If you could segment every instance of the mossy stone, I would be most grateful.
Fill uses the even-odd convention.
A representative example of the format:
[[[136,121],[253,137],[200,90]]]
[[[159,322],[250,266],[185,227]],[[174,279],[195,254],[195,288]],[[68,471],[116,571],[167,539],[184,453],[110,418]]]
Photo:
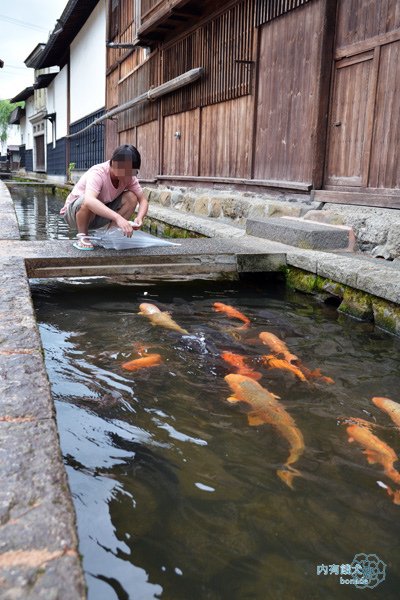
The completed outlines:
[[[367,293],[347,287],[344,292],[343,298],[342,302],[338,308],[339,311],[363,321],[373,321],[374,315],[372,305],[372,297]]]
[[[393,334],[400,335],[400,306],[386,300],[374,297],[372,300],[373,313],[376,326],[377,326]]]
[[[317,277],[316,275],[302,270],[294,267],[288,267],[286,273],[286,277],[287,285],[292,288],[306,293],[314,293]]]

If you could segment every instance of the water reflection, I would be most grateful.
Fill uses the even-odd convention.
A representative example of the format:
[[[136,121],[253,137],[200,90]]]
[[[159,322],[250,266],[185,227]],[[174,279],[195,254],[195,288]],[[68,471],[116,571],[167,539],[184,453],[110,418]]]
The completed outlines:
[[[398,390],[399,340],[362,323],[339,317],[333,308],[317,304],[307,296],[245,284],[226,290],[211,282],[125,286],[105,285],[81,286],[52,282],[51,289],[34,283],[33,292],[57,412],[62,448],[77,512],[80,544],[91,600],[126,599],[253,599],[354,598],[363,592],[340,584],[336,576],[316,576],[316,565],[351,563],[356,552],[376,553],[388,566],[388,577],[373,593],[390,600],[398,597],[400,557],[398,548],[399,510],[376,482],[385,478],[380,466],[368,464],[360,449],[348,443],[345,428],[337,424],[339,415],[369,418],[363,411],[368,410],[378,422],[386,424],[385,416],[369,401],[374,394],[400,399]],[[219,356],[223,350],[237,351],[256,361],[265,350],[257,341],[258,332],[265,330],[279,334],[304,363],[333,377],[335,385],[305,385],[290,374],[257,366],[263,375],[261,383],[278,396],[303,433],[306,448],[298,464],[302,476],[295,479],[293,492],[275,474],[287,456],[287,444],[270,426],[248,427],[245,408],[227,404],[229,390],[223,378],[230,368]],[[190,333],[189,337],[156,327],[137,314],[139,304],[150,299],[148,295]],[[136,343],[146,344],[163,356],[164,365],[134,373],[125,372],[120,365],[133,356]],[[232,322],[211,310],[215,299],[236,306],[251,319],[252,325],[243,337],[231,337]],[[381,435],[399,454],[400,435],[389,427]]]
[[[52,193],[51,189],[32,186],[10,186],[10,191],[13,199],[20,230],[21,239],[29,240],[66,239],[74,237],[69,232],[68,226],[60,216],[59,212],[64,203],[65,199],[58,193]]]

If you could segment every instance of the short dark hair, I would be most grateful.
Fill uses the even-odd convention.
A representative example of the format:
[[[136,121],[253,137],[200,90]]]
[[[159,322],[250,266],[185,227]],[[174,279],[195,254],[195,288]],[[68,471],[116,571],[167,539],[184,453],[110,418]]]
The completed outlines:
[[[110,165],[112,165],[113,161],[120,162],[124,162],[128,161],[128,160],[132,162],[132,168],[139,169],[141,164],[141,157],[139,152],[133,145],[125,144],[120,146],[115,149],[110,160]]]

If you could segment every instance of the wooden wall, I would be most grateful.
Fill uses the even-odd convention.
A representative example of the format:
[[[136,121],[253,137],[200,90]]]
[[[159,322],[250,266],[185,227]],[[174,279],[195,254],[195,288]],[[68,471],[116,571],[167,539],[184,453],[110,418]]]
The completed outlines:
[[[189,175],[198,176],[199,172],[199,162],[200,112],[201,109],[196,109],[175,115],[167,116],[164,119],[163,153],[162,166],[162,173],[176,175]]]
[[[315,0],[284,16],[262,26],[260,32],[257,109],[257,120],[255,142],[254,179],[312,183],[313,174],[314,146],[318,124],[319,85],[321,64],[321,37],[325,3],[321,0]]]
[[[400,160],[398,151],[400,140],[400,125],[398,117],[400,110],[400,0],[365,1],[361,0],[340,0],[338,7],[336,42],[327,149],[325,184],[329,189],[369,192],[385,189],[390,192],[400,189]]]
[[[380,50],[380,66],[377,87],[375,117],[374,121],[369,178],[369,185],[373,188],[400,188],[400,125],[399,121],[400,109],[400,40],[383,46]]]
[[[400,28],[400,4],[399,0],[339,0],[338,7],[338,15],[336,33],[336,44],[337,48],[357,43],[394,30]]]
[[[251,96],[245,96],[238,99],[202,108],[200,148],[200,176],[244,178],[251,178],[251,172],[252,136],[248,133],[252,131],[253,119],[253,100]]]

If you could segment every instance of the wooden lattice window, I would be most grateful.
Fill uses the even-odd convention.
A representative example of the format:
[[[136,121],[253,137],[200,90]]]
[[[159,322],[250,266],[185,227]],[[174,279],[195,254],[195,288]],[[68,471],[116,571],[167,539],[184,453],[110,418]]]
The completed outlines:
[[[205,68],[205,74],[199,81],[176,92],[163,99],[163,115],[171,114],[240,97],[251,93],[254,64],[253,60],[254,2],[250,0],[243,0],[237,4],[184,37],[163,49],[162,62],[162,81],[166,82],[192,68],[201,67]]]
[[[255,24],[257,27],[274,19],[309,2],[311,0],[256,0],[255,5]]]

